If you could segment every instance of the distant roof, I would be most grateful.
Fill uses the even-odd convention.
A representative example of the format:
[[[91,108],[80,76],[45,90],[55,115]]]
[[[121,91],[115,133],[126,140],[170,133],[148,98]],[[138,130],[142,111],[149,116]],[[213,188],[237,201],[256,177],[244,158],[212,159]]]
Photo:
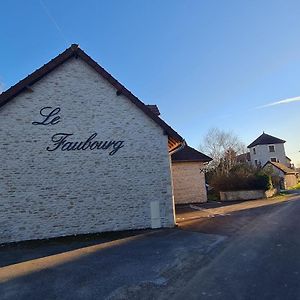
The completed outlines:
[[[160,113],[159,109],[157,105],[146,105],[152,112],[158,116],[160,115]]]
[[[270,164],[272,165],[286,174],[297,174],[298,172],[296,170],[289,168],[283,164],[281,163],[268,161],[263,167],[263,169],[266,165]]]
[[[275,144],[279,144],[287,142],[286,141],[273,136],[269,135],[265,133],[264,133],[261,135],[249,145],[248,144],[247,148],[255,147],[253,146],[260,145]]]
[[[169,149],[173,150],[184,143],[184,139],[172,128],[165,122],[150,108],[134,95],[124,86],[82,50],[81,50],[77,44],[72,44],[70,47],[50,61],[7,90],[0,94],[0,108],[16,96],[23,91],[30,88],[29,87],[69,59],[74,57],[76,58],[80,58],[97,72],[101,76],[107,80],[116,90],[116,95],[124,95],[128,99],[163,129],[168,136]]]
[[[244,153],[236,156],[237,162],[242,163],[246,162],[251,161],[250,154],[250,152],[246,152],[248,153]]]
[[[193,148],[186,145],[183,149],[177,152],[172,155],[172,161],[175,162],[208,162],[212,160],[210,157],[200,152]]]

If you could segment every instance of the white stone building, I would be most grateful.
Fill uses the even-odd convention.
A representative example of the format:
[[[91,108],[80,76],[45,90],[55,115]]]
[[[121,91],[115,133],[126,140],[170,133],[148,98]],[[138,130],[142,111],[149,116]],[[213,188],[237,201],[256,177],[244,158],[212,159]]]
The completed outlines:
[[[72,46],[45,65],[0,95],[0,135],[1,139],[0,158],[1,173],[0,178],[0,243],[108,231],[147,228],[172,227],[175,221],[170,158],[170,154],[184,145],[184,139],[169,126],[149,107],[144,104],[76,45]]]
[[[207,202],[207,195],[205,181],[205,174],[204,170],[206,164],[213,159],[200,152],[186,145],[182,150],[178,151],[172,155],[172,170],[174,193],[175,204],[200,203]]]
[[[290,162],[286,155],[284,145],[285,141],[276,137],[263,133],[247,147],[250,153],[250,160],[252,165],[259,166],[263,166],[269,161],[274,162],[278,162],[284,165],[289,167]]]
[[[298,180],[298,172],[295,171],[290,159],[286,156],[284,144],[286,141],[270,135],[264,133],[260,136],[249,145],[248,144],[249,154],[245,154],[243,157],[249,160],[251,164],[255,166],[259,166],[265,169],[271,170],[274,175],[278,175],[281,179],[280,188],[285,189],[293,186],[297,184]]]

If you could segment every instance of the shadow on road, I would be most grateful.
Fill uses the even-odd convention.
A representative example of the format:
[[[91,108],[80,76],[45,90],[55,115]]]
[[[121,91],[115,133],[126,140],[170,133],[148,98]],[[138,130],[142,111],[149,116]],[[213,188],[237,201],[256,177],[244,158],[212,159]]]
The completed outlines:
[[[88,246],[73,250],[69,250],[55,255],[45,255],[40,258],[30,260],[0,268],[0,290],[1,300],[8,299],[102,299],[113,293],[128,293],[128,287],[136,287],[144,284],[158,286],[164,286],[169,279],[176,274],[181,274],[181,271],[198,261],[213,247],[223,240],[222,237],[182,231],[177,229],[165,229],[137,235],[105,243]],[[39,256],[41,249],[37,247],[31,251]],[[17,258],[17,252],[11,253]],[[121,289],[126,286],[125,292]]]
[[[240,230],[245,225],[252,221],[258,216],[266,214],[280,206],[286,205],[291,201],[300,201],[299,195],[294,196],[285,196],[268,199],[257,200],[229,203],[214,202],[195,205],[191,205],[176,207],[176,219],[178,227],[183,230],[195,231],[203,233],[223,235],[229,236],[234,234]]]
[[[18,263],[47,256],[61,253],[95,245],[99,245],[105,243],[139,235],[143,235],[147,233],[150,233],[154,230],[130,230],[132,231],[114,232],[110,232],[72,236],[61,237],[41,240],[35,240],[4,244],[0,245],[0,267]]]

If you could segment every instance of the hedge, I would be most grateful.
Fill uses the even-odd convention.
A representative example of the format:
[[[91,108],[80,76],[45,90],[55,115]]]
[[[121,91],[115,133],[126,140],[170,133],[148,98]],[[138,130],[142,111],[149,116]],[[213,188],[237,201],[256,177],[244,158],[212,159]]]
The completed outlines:
[[[272,188],[272,182],[270,176],[263,174],[256,174],[248,176],[242,177],[244,176],[238,176],[235,174],[230,174],[226,176],[220,176],[212,178],[211,185],[218,191],[227,191],[250,190],[267,190]]]

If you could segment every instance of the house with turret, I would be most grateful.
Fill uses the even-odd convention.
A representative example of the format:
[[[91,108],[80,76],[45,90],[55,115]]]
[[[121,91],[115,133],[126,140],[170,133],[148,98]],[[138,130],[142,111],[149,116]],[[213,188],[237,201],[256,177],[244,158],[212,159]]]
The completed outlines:
[[[248,162],[255,166],[270,170],[281,178],[281,188],[285,189],[290,187],[296,185],[298,181],[298,173],[295,169],[293,163],[292,165],[291,159],[286,156],[285,148],[284,145],[286,141],[276,137],[267,134],[263,132],[263,134],[261,135],[250,144],[246,147],[249,149],[249,152],[239,159],[243,159]]]
[[[263,132],[263,134],[261,135],[250,144],[247,147],[249,150],[251,164],[257,166],[263,166],[269,161],[273,162],[280,163],[288,167],[291,167],[291,163],[290,159],[286,156],[285,149],[284,145],[286,141],[276,137],[267,134]]]

